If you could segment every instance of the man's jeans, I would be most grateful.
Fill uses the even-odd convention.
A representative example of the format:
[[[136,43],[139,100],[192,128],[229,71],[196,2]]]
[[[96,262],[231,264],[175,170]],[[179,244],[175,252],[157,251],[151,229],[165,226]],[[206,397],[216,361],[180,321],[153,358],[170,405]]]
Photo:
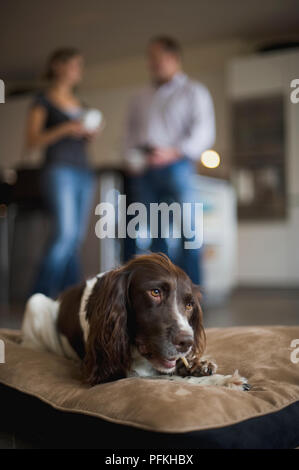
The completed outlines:
[[[148,170],[141,176],[128,178],[127,182],[128,202],[142,202],[147,208],[147,212],[149,215],[149,204],[165,202],[169,204],[176,201],[180,204],[188,202],[193,204],[198,201],[195,192],[191,185],[191,179],[195,172],[194,163],[187,158],[183,158],[177,162],[161,168]],[[194,283],[199,284],[201,280],[200,277],[200,249],[185,249],[184,246],[185,239],[182,232],[182,238],[176,239],[172,237],[168,238],[162,238],[161,233],[161,227],[159,227],[159,238],[151,238],[148,232],[148,238],[142,238],[132,239],[128,237],[126,238],[124,254],[126,261],[136,254],[152,251],[165,253],[188,274]]]
[[[61,164],[47,167],[42,173],[42,189],[53,217],[53,233],[44,258],[41,265],[37,281],[34,287],[34,292],[40,292],[50,296],[56,296],[59,292],[67,287],[76,283],[81,280],[81,272],[79,256],[79,249],[85,235],[94,189],[94,175],[89,169],[79,168]]]

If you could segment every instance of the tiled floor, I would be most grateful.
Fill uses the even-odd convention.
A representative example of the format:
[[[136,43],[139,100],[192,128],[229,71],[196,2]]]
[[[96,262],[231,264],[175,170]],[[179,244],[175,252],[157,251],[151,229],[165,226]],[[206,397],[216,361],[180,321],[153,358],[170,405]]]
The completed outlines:
[[[204,318],[206,327],[224,327],[253,324],[258,325],[283,324],[288,325],[299,325],[299,290],[262,290],[245,289],[236,291],[226,303],[218,306],[204,308]],[[39,446],[35,440],[31,440],[26,436],[21,436],[15,433],[9,432],[0,428],[0,449],[38,448]],[[23,307],[19,305],[9,309],[3,307],[0,311],[0,328],[19,328],[21,323]]]

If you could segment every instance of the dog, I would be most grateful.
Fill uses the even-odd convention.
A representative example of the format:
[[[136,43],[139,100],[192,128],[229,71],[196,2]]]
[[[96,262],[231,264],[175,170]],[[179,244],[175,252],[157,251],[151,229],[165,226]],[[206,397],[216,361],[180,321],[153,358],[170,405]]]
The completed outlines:
[[[41,294],[35,294],[27,301],[22,328],[23,345],[32,348],[51,351],[66,357],[82,361],[84,380],[93,385],[128,377],[144,377],[191,382],[198,385],[219,385],[238,390],[246,390],[250,388],[245,377],[240,376],[237,371],[231,375],[216,374],[217,365],[203,356],[206,340],[200,303],[200,292],[183,270],[173,264],[166,255],[153,254],[137,256],[123,266],[101,274],[81,285],[70,288],[60,295],[56,301]]]

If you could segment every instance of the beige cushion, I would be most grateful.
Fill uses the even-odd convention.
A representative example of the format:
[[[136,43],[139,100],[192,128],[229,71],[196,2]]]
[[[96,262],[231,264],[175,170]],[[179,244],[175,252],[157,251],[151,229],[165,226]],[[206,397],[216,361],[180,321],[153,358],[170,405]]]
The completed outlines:
[[[241,392],[219,387],[205,387],[159,380],[131,378],[100,385],[91,388],[81,383],[80,366],[74,362],[45,352],[39,352],[24,348],[19,343],[20,333],[10,330],[0,330],[0,338],[5,341],[6,363],[0,365],[0,382],[9,386],[38,398],[57,409],[96,416],[111,422],[129,425],[147,430],[172,433],[176,433],[222,427],[283,409],[299,399],[299,364],[292,363],[290,359],[290,344],[293,339],[299,338],[299,327],[278,327],[241,327],[222,329],[211,329],[207,331],[208,353],[215,358],[219,366],[219,373],[229,374],[237,368],[241,374],[247,377],[253,388],[250,392]]]

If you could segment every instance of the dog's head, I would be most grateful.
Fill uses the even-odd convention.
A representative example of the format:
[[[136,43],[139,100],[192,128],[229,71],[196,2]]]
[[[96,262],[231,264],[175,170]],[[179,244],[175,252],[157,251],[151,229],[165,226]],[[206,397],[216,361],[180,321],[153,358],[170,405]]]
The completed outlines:
[[[186,355],[191,352],[198,355],[202,353],[205,345],[205,337],[202,321],[202,314],[199,302],[200,296],[198,288],[192,284],[190,278],[164,255],[156,254],[150,254],[137,257],[124,266],[105,274],[98,282],[94,289],[87,306],[87,318],[90,324],[90,331],[86,347],[85,367],[89,382],[93,384],[125,376],[131,365],[131,358],[132,346],[136,347],[139,353],[147,359],[157,371],[167,373],[174,371],[177,359]]]

